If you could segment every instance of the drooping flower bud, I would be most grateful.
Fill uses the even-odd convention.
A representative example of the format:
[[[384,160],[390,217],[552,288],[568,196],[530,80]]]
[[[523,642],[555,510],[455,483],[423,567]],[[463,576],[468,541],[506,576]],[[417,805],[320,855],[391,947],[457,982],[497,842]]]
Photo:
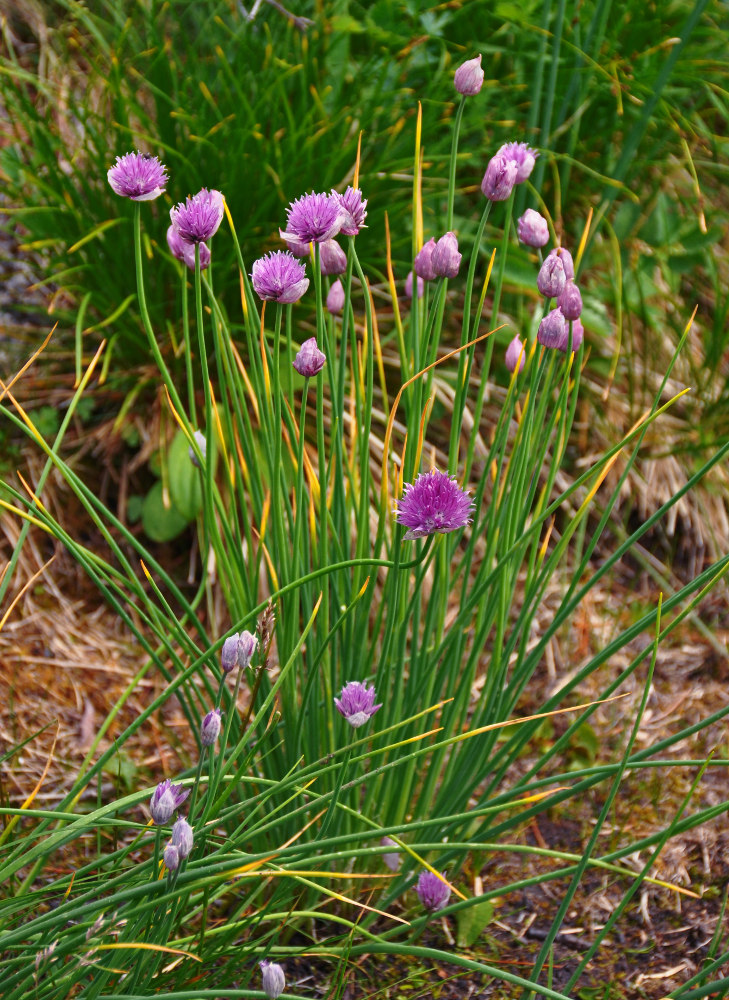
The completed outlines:
[[[560,308],[553,309],[541,320],[538,331],[537,338],[539,343],[548,348],[558,348],[564,350],[565,339],[568,334],[567,324]]]
[[[321,273],[326,276],[343,274],[346,270],[347,264],[347,258],[344,251],[334,239],[325,242],[320,245],[320,265]]]
[[[313,337],[305,341],[302,345],[293,362],[293,366],[298,373],[307,378],[317,375],[322,369],[326,361],[326,357],[324,353],[318,349],[315,338]]]
[[[581,294],[578,287],[573,280],[568,280],[565,285],[557,300],[557,304],[561,309],[566,320],[578,320],[582,311],[582,303]]]
[[[458,250],[458,242],[454,232],[448,232],[438,240],[432,253],[432,266],[436,276],[450,278],[457,276],[462,256]]]
[[[218,738],[221,728],[221,710],[216,708],[209,712],[204,718],[202,722],[200,735],[202,747],[208,747],[213,746]]]
[[[337,279],[332,285],[327,295],[326,304],[327,310],[333,315],[338,315],[342,312],[345,302],[345,291],[343,286],[341,280]]]
[[[432,259],[436,244],[434,238],[431,238],[421,249],[415,256],[413,264],[413,269],[415,273],[426,281],[434,280],[436,276],[433,266]]]
[[[177,849],[180,859],[184,859],[188,857],[192,850],[193,846],[193,829],[186,819],[180,817],[175,823],[172,828],[172,843]]]
[[[411,269],[405,281],[405,294],[409,299],[413,299],[413,277],[414,273]],[[418,298],[422,297],[424,290],[424,281],[422,277],[416,274],[417,280],[416,285]]]
[[[265,960],[259,963],[262,973],[262,984],[263,990],[271,1000],[276,1000],[285,989],[285,978],[282,966],[276,963]]]
[[[517,366],[520,373],[523,369],[525,364],[526,350],[526,345],[524,345],[517,334],[509,344],[505,353],[505,363],[508,370],[513,373]]]
[[[531,209],[527,209],[523,215],[519,218],[517,226],[518,239],[522,244],[536,248],[540,248],[546,245],[549,240],[549,229],[547,221],[541,214]]]
[[[518,170],[516,162],[501,154],[496,154],[489,163],[481,185],[481,190],[485,197],[492,201],[503,201],[508,199],[516,182]]]
[[[484,81],[484,71],[481,67],[482,57],[480,53],[478,56],[465,62],[456,69],[454,79],[455,90],[465,96],[474,96],[480,92]]]
[[[163,858],[166,868],[170,871],[176,871],[179,865],[180,858],[178,848],[172,843],[168,843],[163,852]]]

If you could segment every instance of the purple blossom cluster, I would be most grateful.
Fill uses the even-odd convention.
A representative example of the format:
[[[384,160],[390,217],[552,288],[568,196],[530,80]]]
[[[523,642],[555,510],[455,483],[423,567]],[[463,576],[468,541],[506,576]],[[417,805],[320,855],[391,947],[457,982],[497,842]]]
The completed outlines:
[[[434,469],[427,473],[420,474],[414,483],[406,485],[403,496],[397,504],[397,521],[409,530],[403,535],[404,540],[422,538],[435,533],[448,533],[461,529],[470,522],[474,507],[469,493],[458,486],[455,478]]]

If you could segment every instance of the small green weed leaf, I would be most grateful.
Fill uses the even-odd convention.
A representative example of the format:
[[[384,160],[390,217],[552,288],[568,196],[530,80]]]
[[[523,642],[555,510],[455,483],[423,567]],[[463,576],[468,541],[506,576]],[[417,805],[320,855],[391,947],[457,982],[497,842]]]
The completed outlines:
[[[473,946],[492,919],[494,910],[493,905],[488,899],[460,911],[457,918],[457,943],[459,948],[468,948]]]
[[[181,533],[189,522],[177,509],[172,503],[166,508],[163,499],[163,488],[161,482],[157,482],[146,495],[142,507],[142,524],[145,532],[150,539],[157,542],[164,542],[169,541]]]

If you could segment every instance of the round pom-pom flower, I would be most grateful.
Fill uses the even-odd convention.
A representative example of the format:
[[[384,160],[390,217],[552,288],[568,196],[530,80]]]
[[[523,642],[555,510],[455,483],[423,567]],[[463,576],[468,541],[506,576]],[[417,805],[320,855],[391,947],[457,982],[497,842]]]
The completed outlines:
[[[346,221],[346,213],[342,206],[339,195],[330,195],[312,192],[301,197],[289,205],[287,212],[288,219],[286,231],[280,234],[286,241],[293,239],[306,244],[311,242],[324,243],[337,235]]]
[[[482,57],[480,53],[478,56],[465,62],[456,69],[454,77],[454,84],[456,91],[465,96],[474,96],[480,92],[484,81],[484,71],[481,67]]]
[[[175,785],[167,779],[156,787],[151,799],[149,807],[152,818],[156,825],[164,825],[168,823],[174,813],[190,794],[190,789],[185,789],[182,784]]]
[[[288,251],[272,251],[255,261],[252,267],[251,277],[254,290],[263,301],[275,301],[281,303],[292,303],[298,301],[308,289],[309,280],[305,275],[305,267]]]
[[[474,507],[468,492],[459,487],[454,477],[434,469],[427,473],[420,474],[413,484],[406,484],[404,494],[398,503],[396,516],[399,523],[408,529],[404,536],[404,540],[421,538],[436,533],[447,533],[458,530],[470,522]]]
[[[279,964],[264,960],[259,963],[262,974],[262,985],[264,993],[272,1000],[276,1000],[285,989],[285,978],[283,970]]]
[[[515,183],[519,184],[528,179],[535,165],[536,158],[540,154],[523,142],[511,142],[503,145],[498,151],[497,155],[501,155],[515,163],[517,170]]]
[[[344,220],[340,230],[343,235],[356,236],[364,225],[364,220],[367,214],[366,210],[367,200],[362,198],[361,189],[348,186],[343,195],[332,190],[332,196],[337,198],[344,213]]]
[[[518,171],[518,165],[512,160],[498,152],[490,161],[481,184],[481,190],[485,197],[491,201],[504,201],[508,199],[516,182]]]
[[[369,687],[355,680],[346,684],[343,688],[339,698],[334,698],[336,708],[353,728],[358,728],[363,725],[382,707],[382,703],[374,705],[376,694],[373,684]]]
[[[322,369],[326,361],[326,357],[324,353],[318,349],[315,338],[312,337],[305,341],[302,345],[293,362],[293,366],[297,372],[305,378],[309,378],[318,374]]]
[[[189,269],[195,270],[195,244],[184,240],[174,226],[170,225],[167,231],[167,243],[172,254],[179,260],[185,263]],[[199,243],[199,251],[200,267],[202,271],[209,267],[211,256],[210,250],[205,243]]]
[[[416,890],[421,902],[425,908],[433,912],[443,909],[448,903],[451,893],[451,889],[448,883],[444,880],[446,875],[444,871],[442,880],[437,874],[424,869],[420,875],[417,883]]]
[[[164,192],[168,178],[167,169],[155,156],[137,151],[117,157],[115,163],[107,172],[107,179],[115,194],[136,201],[145,201],[155,199]]]
[[[198,193],[173,207],[170,211],[170,216],[172,224],[182,238],[189,243],[203,243],[212,237],[217,231],[222,221],[224,213],[224,198],[220,191],[203,188]]]

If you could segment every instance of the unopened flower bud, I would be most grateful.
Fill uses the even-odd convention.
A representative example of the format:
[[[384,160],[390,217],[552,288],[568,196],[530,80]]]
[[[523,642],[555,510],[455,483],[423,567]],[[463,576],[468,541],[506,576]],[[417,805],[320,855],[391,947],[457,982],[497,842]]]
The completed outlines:
[[[324,353],[318,349],[315,338],[313,337],[305,341],[302,345],[293,362],[293,366],[298,373],[307,378],[317,375],[322,369],[326,361],[326,357]]]
[[[496,154],[489,163],[481,185],[482,192],[486,198],[492,201],[503,201],[508,199],[517,180],[518,167],[515,161],[501,154]]]
[[[421,249],[414,258],[413,267],[414,273],[427,281],[435,280],[436,275],[433,266],[432,259],[436,244],[434,238],[431,238]]]
[[[519,373],[523,370],[525,362],[526,352],[526,347],[517,335],[512,339],[507,348],[505,354],[505,363],[507,368],[510,372],[514,372],[518,365]]]
[[[579,319],[565,324],[565,336],[563,345],[558,345],[558,348],[564,352],[570,351],[577,352],[582,344],[584,337],[584,329]],[[571,328],[571,341],[570,338],[570,326]]]
[[[454,81],[455,90],[465,96],[475,96],[481,90],[484,80],[484,72],[481,66],[482,56],[480,55],[460,65],[455,72]]]
[[[390,870],[394,872],[399,869],[401,861],[400,855],[398,852],[384,853],[382,856],[383,861]],[[397,847],[396,842],[389,837],[385,836],[381,840],[380,842],[382,846],[390,846]]]
[[[548,298],[557,298],[564,288],[567,280],[564,261],[555,251],[551,251],[543,262],[537,277],[537,286],[540,293]]]
[[[177,849],[180,859],[184,859],[188,857],[192,850],[193,846],[193,829],[186,819],[180,817],[175,823],[172,828],[172,843]]]
[[[325,242],[320,245],[320,265],[321,273],[326,276],[343,274],[346,270],[347,264],[347,258],[345,252],[333,238]]]
[[[518,239],[522,244],[536,248],[540,248],[546,245],[549,240],[549,229],[547,221],[541,214],[532,209],[527,209],[523,215],[519,218],[517,227]]]
[[[285,989],[285,978],[283,970],[279,964],[265,960],[259,963],[262,974],[262,984],[263,990],[271,1000],[276,1000]]]
[[[163,853],[163,857],[166,868],[170,871],[176,871],[179,866],[180,857],[178,849],[173,843],[169,843],[165,848]]]
[[[227,638],[224,643],[221,652],[221,665],[224,672],[227,673],[231,672],[237,665],[237,658],[239,634],[235,633]]]
[[[436,276],[450,278],[457,276],[462,256],[458,250],[458,242],[454,232],[448,232],[438,240],[432,253],[432,265]]]
[[[221,728],[221,710],[216,708],[208,713],[202,721],[200,736],[202,747],[209,747],[214,745],[219,735]]]
[[[582,301],[580,292],[578,287],[573,280],[568,280],[565,285],[557,300],[557,304],[561,309],[566,320],[578,320],[582,311]]]
[[[561,310],[558,306],[557,308],[553,309],[541,320],[538,331],[537,338],[539,343],[548,348],[558,348],[564,350],[565,348],[566,337],[568,333],[567,325]]]
[[[338,315],[342,312],[345,302],[345,291],[340,279],[333,282],[326,299],[326,306],[328,311],[333,315]]]
[[[405,294],[409,299],[413,299],[413,278],[414,272],[410,271],[405,281]],[[417,275],[416,289],[418,298],[422,297],[424,290],[424,281],[421,276]]]

